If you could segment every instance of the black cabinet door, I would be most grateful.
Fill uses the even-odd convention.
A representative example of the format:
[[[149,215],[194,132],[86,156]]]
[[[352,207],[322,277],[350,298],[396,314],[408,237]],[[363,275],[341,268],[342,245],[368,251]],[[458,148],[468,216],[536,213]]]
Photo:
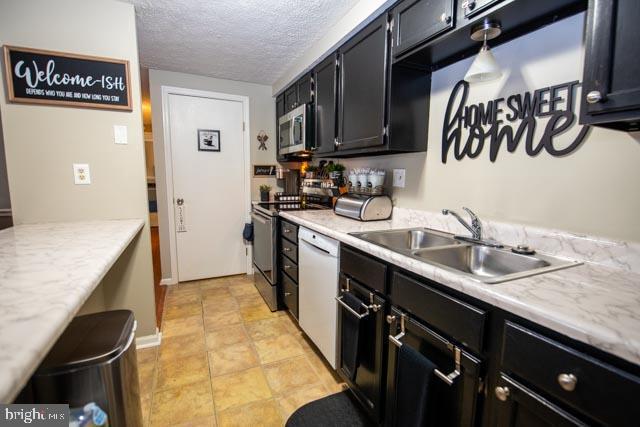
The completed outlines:
[[[276,141],[277,157],[278,161],[284,161],[285,159],[284,155],[281,155],[279,149],[280,133],[279,118],[285,114],[285,97],[283,92],[276,99]]]
[[[495,424],[499,427],[537,427],[552,426],[556,427],[573,426],[586,426],[586,424],[559,408],[540,396],[505,375],[501,375],[496,387],[492,392],[495,396],[497,409],[496,413],[497,419]]]
[[[314,73],[315,95],[315,130],[316,154],[329,153],[334,152],[334,145],[336,138],[337,79],[337,54],[332,54],[315,67]]]
[[[393,9],[393,41],[392,45],[393,57],[397,56],[411,48],[428,40],[443,32],[453,28],[454,24],[454,0],[405,0]]]
[[[278,122],[277,121],[281,116],[285,114],[285,105],[284,94],[280,94],[276,99],[276,123]]]
[[[387,90],[388,58],[388,40],[387,15],[383,14],[353,37],[340,48],[339,55],[340,90],[338,116],[338,151],[382,145],[385,143],[385,105]]]
[[[298,97],[297,86],[295,83],[284,92],[285,107],[285,112],[288,112],[294,109],[298,104]]]
[[[585,59],[580,123],[598,125],[631,131],[640,129],[640,62],[638,58],[640,54],[637,25],[640,20],[640,3],[636,0],[590,0],[587,19]]]
[[[355,314],[346,309],[341,303],[338,307],[338,334],[339,346],[337,371],[363,405],[370,417],[376,421],[381,421],[384,403],[384,381],[386,369],[384,362],[386,343],[388,333],[385,320],[386,300],[375,294],[364,284],[356,281],[341,273],[339,279],[342,299],[347,292],[359,299],[363,303],[359,315],[363,317],[357,321],[357,328],[350,322]],[[353,342],[356,338],[358,342],[357,358],[355,366],[351,366],[347,350],[341,346],[343,342]],[[352,367],[356,369],[351,372]]]
[[[313,91],[312,78],[310,74],[307,74],[299,79],[296,84],[297,90],[298,100],[297,98],[298,105],[301,105],[313,102]]]
[[[468,352],[461,350],[460,359],[460,373],[450,386],[438,377],[434,377],[429,386],[429,399],[426,403],[431,425],[445,427],[470,427],[479,425],[479,417],[484,399],[480,392],[484,367],[482,361]],[[424,324],[412,318],[393,307],[390,312],[389,336],[398,336],[404,323],[404,335],[399,338],[401,345],[411,347],[436,366],[446,376],[455,370],[455,356],[451,349],[451,343]],[[397,407],[399,390],[397,373],[400,362],[398,346],[390,342],[388,346],[388,363],[386,388],[387,392],[385,422],[385,426],[401,426]],[[400,318],[406,316],[404,322]]]

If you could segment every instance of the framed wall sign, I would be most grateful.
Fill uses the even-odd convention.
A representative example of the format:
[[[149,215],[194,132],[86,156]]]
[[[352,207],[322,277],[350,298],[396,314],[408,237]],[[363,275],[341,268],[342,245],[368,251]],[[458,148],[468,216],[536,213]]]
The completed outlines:
[[[44,50],[9,46],[3,47],[9,101],[20,103],[54,105],[74,107],[124,110],[132,111],[129,65],[130,61]]]
[[[209,151],[220,152],[220,130],[198,129],[198,151]]]
[[[253,167],[254,171],[253,173],[254,177],[266,177],[275,176],[276,174],[276,166],[274,165],[254,165]]]

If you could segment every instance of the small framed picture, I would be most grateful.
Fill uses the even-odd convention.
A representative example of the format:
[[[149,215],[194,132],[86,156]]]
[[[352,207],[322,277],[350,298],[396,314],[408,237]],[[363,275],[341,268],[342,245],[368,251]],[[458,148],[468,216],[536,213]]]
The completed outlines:
[[[198,129],[198,151],[209,151],[220,152],[220,130]]]

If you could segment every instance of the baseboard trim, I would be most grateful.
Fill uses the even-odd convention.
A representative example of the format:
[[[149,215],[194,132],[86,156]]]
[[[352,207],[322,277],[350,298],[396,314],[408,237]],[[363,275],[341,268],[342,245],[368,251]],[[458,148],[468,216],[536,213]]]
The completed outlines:
[[[165,285],[165,286],[169,285],[173,285],[177,284],[177,281],[175,281],[171,278],[164,278],[160,280],[160,285]]]
[[[156,328],[156,333],[152,335],[141,336],[136,338],[136,349],[140,349],[158,346],[161,344],[162,333]]]

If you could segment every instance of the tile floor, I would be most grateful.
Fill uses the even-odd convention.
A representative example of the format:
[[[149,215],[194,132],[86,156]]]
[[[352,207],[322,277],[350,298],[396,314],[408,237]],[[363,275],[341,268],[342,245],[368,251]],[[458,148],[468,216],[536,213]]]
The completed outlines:
[[[254,286],[252,277],[245,275],[190,282],[169,287],[166,295],[162,325],[162,344],[158,347],[138,350],[139,375],[145,426],[282,426],[290,414],[305,403],[342,390],[344,386],[330,368],[316,352],[290,315],[283,311],[271,313]]]

